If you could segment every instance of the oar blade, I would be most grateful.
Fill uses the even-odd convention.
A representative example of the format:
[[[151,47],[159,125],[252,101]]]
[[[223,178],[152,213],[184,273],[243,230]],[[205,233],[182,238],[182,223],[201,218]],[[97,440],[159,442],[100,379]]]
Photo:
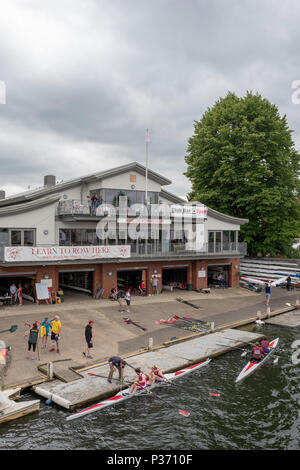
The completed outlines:
[[[180,412],[178,413],[186,417],[190,416],[190,412],[183,410],[179,409],[178,411]]]
[[[18,325],[12,325],[9,331],[12,333],[16,331],[18,329]]]

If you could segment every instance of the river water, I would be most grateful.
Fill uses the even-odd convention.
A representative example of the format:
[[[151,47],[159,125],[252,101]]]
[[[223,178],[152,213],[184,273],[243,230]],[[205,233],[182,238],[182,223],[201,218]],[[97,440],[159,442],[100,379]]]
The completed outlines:
[[[270,326],[265,326],[260,329],[271,339],[280,336],[280,348],[260,369],[239,384],[235,384],[235,379],[247,361],[247,357],[241,357],[242,351],[238,350],[226,354],[212,360],[209,366],[176,381],[176,386],[167,385],[155,388],[155,397],[150,395],[135,397],[122,404],[94,413],[73,421],[65,421],[69,413],[55,405],[47,406],[42,398],[40,412],[0,426],[0,449],[49,449],[149,450],[256,450],[260,449],[281,450],[294,450],[300,448],[300,364],[296,364],[291,355],[297,351],[291,347],[295,340],[300,340],[300,330]],[[181,415],[179,409],[191,412],[188,417]],[[33,399],[31,393],[26,393],[22,399]],[[219,397],[210,396],[209,393],[221,394]],[[275,354],[279,356],[277,364]]]

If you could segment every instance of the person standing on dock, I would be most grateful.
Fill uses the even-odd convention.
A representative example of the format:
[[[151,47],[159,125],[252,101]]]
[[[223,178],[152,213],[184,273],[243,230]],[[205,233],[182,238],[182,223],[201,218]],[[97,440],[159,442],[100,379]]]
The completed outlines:
[[[110,370],[108,378],[108,382],[111,383],[114,372],[118,369],[119,375],[119,380],[123,382],[124,376],[124,369],[127,364],[125,360],[118,356],[114,356],[110,358],[109,358],[108,362],[110,367]]]
[[[16,283],[12,283],[12,286],[11,284],[10,288],[11,304],[15,303],[17,298],[17,288],[15,284]]]
[[[291,277],[292,276],[288,275],[286,283],[286,287],[289,292],[291,290],[291,286],[292,280],[291,282]]]
[[[85,339],[87,344],[86,347],[85,352],[83,352],[83,355],[89,359],[90,359],[94,358],[90,355],[90,349],[93,348],[92,331],[92,324],[95,322],[91,320],[90,320],[86,326],[85,329]]]
[[[270,281],[269,283],[265,283],[265,290],[266,302],[266,306],[269,306],[270,304],[271,290],[271,286]]]
[[[116,289],[116,293],[115,293],[117,301],[118,301],[119,307],[120,307],[118,311],[121,312],[125,311],[125,310],[122,304],[122,299],[124,296],[124,291]]]
[[[50,352],[55,351],[55,345],[57,353],[59,353],[59,335],[61,328],[61,322],[58,315],[56,315],[53,320],[49,321],[52,326],[51,338],[52,342],[52,347],[50,350]]]
[[[39,330],[36,322],[35,322],[30,329],[29,332],[24,335],[25,337],[29,335],[28,344],[27,354],[26,358],[29,359],[29,357],[31,349],[32,347],[32,360],[36,360],[38,358],[35,356],[37,344],[39,332]]]
[[[130,289],[127,289],[126,293],[125,294],[125,299],[127,306],[126,312],[129,313],[130,313],[129,307],[130,309],[131,298]]]
[[[41,324],[40,335],[42,339],[42,349],[45,349],[47,346],[48,337],[50,332],[51,325],[47,317],[46,317]]]
[[[20,283],[17,290],[17,297],[19,304],[17,305],[21,306],[23,305],[23,301],[22,297],[23,289],[22,284]]]
[[[158,280],[156,276],[154,276],[151,281],[152,285],[152,295],[157,295],[157,292]]]

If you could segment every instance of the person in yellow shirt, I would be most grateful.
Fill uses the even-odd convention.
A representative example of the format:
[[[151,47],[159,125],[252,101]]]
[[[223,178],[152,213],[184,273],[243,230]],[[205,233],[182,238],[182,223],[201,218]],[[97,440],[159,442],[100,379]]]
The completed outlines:
[[[61,322],[58,315],[56,315],[53,320],[50,320],[50,324],[52,325],[51,337],[52,343],[52,347],[50,350],[50,352],[55,351],[55,345],[56,347],[56,352],[59,353],[59,335],[61,328]]]

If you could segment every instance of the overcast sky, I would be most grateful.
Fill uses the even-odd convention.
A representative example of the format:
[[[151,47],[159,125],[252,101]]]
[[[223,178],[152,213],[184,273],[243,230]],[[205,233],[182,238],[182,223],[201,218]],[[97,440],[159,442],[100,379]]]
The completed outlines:
[[[189,137],[193,135],[193,123],[200,120],[204,111],[230,90],[241,96],[248,90],[258,92],[278,106],[281,114],[286,114],[290,126],[294,131],[295,146],[300,150],[300,105],[292,102],[292,82],[300,79],[299,55],[300,33],[300,1],[294,0],[151,0],[2,0],[0,10],[0,79],[6,86],[6,104],[0,104],[0,189],[4,189],[8,195],[42,185],[44,175],[53,174],[61,181],[134,161],[145,164],[145,130],[149,127],[151,139],[149,155],[149,167],[174,181],[166,189],[185,197],[190,188],[189,182],[182,174],[186,169],[184,158]]]

